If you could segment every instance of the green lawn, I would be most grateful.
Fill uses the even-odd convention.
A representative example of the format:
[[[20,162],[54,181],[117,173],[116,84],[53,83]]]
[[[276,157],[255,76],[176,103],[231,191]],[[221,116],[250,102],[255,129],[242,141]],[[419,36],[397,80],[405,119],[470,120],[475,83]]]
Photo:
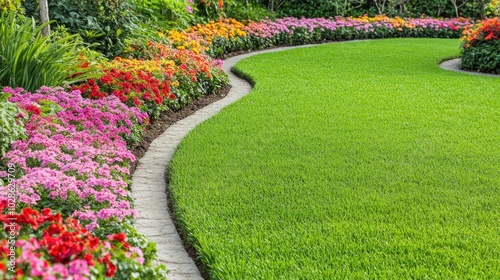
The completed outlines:
[[[172,191],[177,217],[214,279],[500,279],[500,79],[456,73],[440,69],[438,63],[445,58],[458,55],[460,41],[440,39],[391,39],[323,45],[255,56],[240,62],[236,68],[253,77],[256,85],[252,93],[201,125],[182,142],[169,168]]]

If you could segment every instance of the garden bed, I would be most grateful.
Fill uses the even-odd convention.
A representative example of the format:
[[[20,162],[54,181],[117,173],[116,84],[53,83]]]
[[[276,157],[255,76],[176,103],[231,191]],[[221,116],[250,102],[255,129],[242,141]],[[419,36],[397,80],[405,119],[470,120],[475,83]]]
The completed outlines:
[[[25,138],[19,133],[2,143],[2,151],[17,139],[1,161],[4,166],[16,170],[15,175],[3,171],[2,198],[8,198],[7,186],[11,183],[18,184],[20,192],[15,194],[21,199],[14,209],[3,208],[3,212],[30,209],[38,212],[49,206],[53,213],[42,213],[50,219],[59,213],[64,218],[78,218],[78,230],[83,226],[105,244],[118,241],[119,252],[110,255],[122,259],[99,259],[98,271],[125,280],[132,271],[136,278],[159,277],[162,268],[155,269],[150,265],[154,259],[154,245],[136,232],[132,222],[134,214],[129,193],[130,169],[134,170],[136,157],[144,153],[148,145],[167,125],[222,96],[227,88],[227,76],[221,71],[221,61],[209,58],[204,52],[216,57],[222,57],[228,54],[287,45],[305,44],[344,40],[393,37],[457,37],[470,22],[465,19],[442,20],[389,18],[384,16],[370,18],[365,16],[360,18],[302,19],[285,18],[274,21],[265,20],[244,25],[236,20],[222,20],[194,27],[182,32],[170,32],[159,42],[139,40],[131,42],[125,51],[126,58],[117,58],[107,61],[86,52],[86,56],[67,56],[74,67],[71,77],[77,80],[79,74],[92,74],[90,78],[69,88],[56,88],[29,86],[38,92],[31,94],[19,89],[4,89],[14,95],[9,99],[21,109],[10,110],[13,104],[2,100],[2,106],[8,106],[10,124],[19,132],[25,131],[29,137]],[[38,278],[43,272],[30,270],[36,261],[42,263],[49,274],[59,273],[61,260],[51,256],[46,247],[33,249],[44,259],[16,259],[23,268],[18,271]],[[20,242],[29,238],[30,230],[38,230],[34,224],[27,223]],[[77,154],[84,148],[89,153],[84,162],[79,161]],[[71,256],[76,261],[83,261],[85,250]],[[124,261],[123,256],[135,256],[137,263]],[[74,273],[88,275],[98,270],[81,270]],[[96,264],[91,259],[84,259],[89,268]],[[165,37],[172,42],[172,46],[164,43]],[[42,184],[34,179],[44,178]],[[203,96],[212,96],[207,99],[197,99]],[[130,245],[135,252],[127,252]],[[31,28],[27,21],[24,29]],[[70,230],[70,225],[61,225]],[[95,251],[97,255],[107,253]],[[47,229],[39,229],[38,234]],[[53,187],[59,184],[64,187]]]

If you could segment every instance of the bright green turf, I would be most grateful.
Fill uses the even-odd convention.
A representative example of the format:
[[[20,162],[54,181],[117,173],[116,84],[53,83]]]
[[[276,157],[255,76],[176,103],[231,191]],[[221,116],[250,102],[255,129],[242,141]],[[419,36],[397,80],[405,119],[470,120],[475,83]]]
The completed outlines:
[[[459,41],[436,39],[394,39],[332,44],[256,56],[240,62],[236,67],[255,78],[256,86],[251,94],[201,125],[182,142],[170,167],[171,184],[177,216],[215,279],[500,279],[500,79],[474,76],[442,70],[437,65],[443,58],[458,55]]]

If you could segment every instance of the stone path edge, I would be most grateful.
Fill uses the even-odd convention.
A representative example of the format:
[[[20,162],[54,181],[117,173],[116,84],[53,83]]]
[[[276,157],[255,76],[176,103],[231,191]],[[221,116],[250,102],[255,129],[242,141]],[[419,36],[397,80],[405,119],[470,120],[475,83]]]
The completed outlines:
[[[177,147],[185,136],[199,124],[220,112],[225,107],[235,102],[250,92],[252,87],[248,81],[239,77],[230,70],[239,61],[248,57],[260,54],[314,46],[318,45],[301,45],[299,46],[283,47],[252,52],[231,57],[224,60],[224,70],[228,75],[232,88],[226,97],[203,108],[191,115],[173,124],[161,135],[152,141],[148,149],[144,155],[138,162],[137,168],[132,176],[132,196],[134,200],[135,208],[138,213],[135,226],[138,231],[156,244],[159,263],[165,264],[169,271],[168,280],[199,280],[203,278],[195,263],[186,251],[168,209],[167,188],[165,180],[165,170],[173,156]]]
[[[440,67],[443,69],[461,73],[472,75],[486,76],[491,77],[495,77],[500,78],[500,74],[493,74],[483,73],[471,71],[464,70],[460,68],[460,58],[456,58],[456,59],[447,60],[440,63]]]

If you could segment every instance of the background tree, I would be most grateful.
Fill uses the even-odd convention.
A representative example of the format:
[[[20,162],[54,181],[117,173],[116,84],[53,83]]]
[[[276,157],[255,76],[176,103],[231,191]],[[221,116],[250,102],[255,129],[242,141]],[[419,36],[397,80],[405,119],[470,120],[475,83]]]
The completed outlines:
[[[48,4],[47,0],[40,0],[40,19],[42,23],[42,24],[47,22],[49,21],[49,17]],[[42,35],[44,36],[48,36],[50,33],[50,25],[47,24],[43,29],[42,31]]]
[[[459,17],[460,15],[459,11],[461,7],[462,7],[467,4],[467,2],[470,0],[450,0],[454,8],[456,17]]]

